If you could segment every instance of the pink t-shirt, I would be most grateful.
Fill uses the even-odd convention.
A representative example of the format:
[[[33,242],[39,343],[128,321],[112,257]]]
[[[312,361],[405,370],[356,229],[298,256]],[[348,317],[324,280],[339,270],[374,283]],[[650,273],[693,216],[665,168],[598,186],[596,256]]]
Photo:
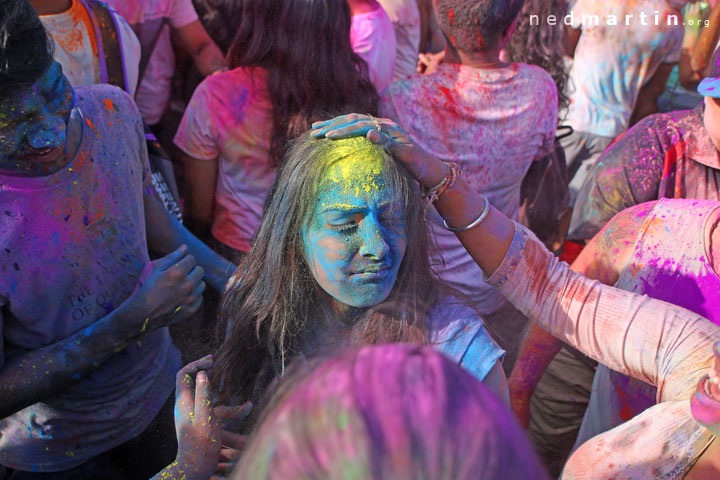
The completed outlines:
[[[389,86],[393,80],[396,60],[396,42],[395,31],[392,21],[384,9],[378,4],[378,8],[370,12],[354,15],[351,19],[351,26],[350,39],[353,50],[367,62],[371,80],[379,92]]]
[[[266,72],[260,68],[249,69],[241,67],[236,69],[207,77],[196,89],[183,118],[174,141],[189,156],[199,160],[209,160],[218,158],[218,178],[216,187],[214,215],[212,234],[224,244],[241,251],[248,251],[256,231],[261,224],[263,203],[274,179],[275,169],[270,163],[269,148],[272,129],[272,106],[266,88]]]
[[[488,197],[492,204],[510,218],[517,219],[520,200],[520,184],[532,161],[547,154],[553,146],[557,119],[557,90],[552,78],[541,68],[524,64],[512,64],[505,68],[490,70],[480,70],[456,64],[442,64],[435,74],[417,76],[393,83],[381,98],[380,115],[396,120],[420,147],[444,161],[458,163],[465,180],[474,188]],[[443,278],[471,298],[481,314],[494,312],[504,304],[503,297],[482,281],[482,272],[453,233],[445,229],[441,219],[434,209],[428,209],[427,216],[445,263],[438,270]]]
[[[169,102],[171,91],[171,82],[175,68],[175,58],[170,35],[170,28],[181,28],[195,22],[198,17],[191,0],[106,0],[106,2],[125,18],[141,40],[141,46],[143,50],[153,47],[142,43],[144,30],[156,28],[157,23],[165,21],[135,96],[135,101],[145,122],[150,125],[157,123],[161,118]]]
[[[84,117],[82,138],[78,153],[71,163],[56,173],[45,177],[0,177],[0,333],[0,368],[10,359],[67,338],[109,314],[132,294],[148,258],[142,190],[151,188],[143,127],[137,109],[126,92],[106,85],[76,88],[77,104]],[[180,365],[180,355],[173,345],[167,327],[144,336],[59,393],[0,420],[0,464],[24,471],[55,471],[73,468],[143,432],[174,389],[174,376]]]

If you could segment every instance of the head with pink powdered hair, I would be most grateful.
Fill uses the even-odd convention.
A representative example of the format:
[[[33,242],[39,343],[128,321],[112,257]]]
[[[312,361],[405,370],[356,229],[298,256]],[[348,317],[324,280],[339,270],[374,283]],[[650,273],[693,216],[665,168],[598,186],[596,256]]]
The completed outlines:
[[[548,478],[520,428],[505,405],[485,386],[456,364],[431,348],[406,344],[386,344],[354,349],[335,357],[318,362],[308,373],[295,374],[280,387],[254,434],[233,478],[330,479],[461,479]]]

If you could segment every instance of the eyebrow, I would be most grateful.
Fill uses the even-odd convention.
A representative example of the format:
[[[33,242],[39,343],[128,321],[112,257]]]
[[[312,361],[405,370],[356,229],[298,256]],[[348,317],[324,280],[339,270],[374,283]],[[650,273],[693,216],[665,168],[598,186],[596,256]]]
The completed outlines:
[[[344,204],[332,204],[322,209],[320,213],[336,212],[349,213],[358,213],[366,210],[368,208],[364,206],[356,206]]]
[[[353,213],[359,213],[367,210],[367,206],[359,206],[344,204],[331,204],[320,211],[321,214],[331,212],[338,212],[350,214]],[[392,208],[392,202],[386,201],[379,205],[379,211],[385,211]]]

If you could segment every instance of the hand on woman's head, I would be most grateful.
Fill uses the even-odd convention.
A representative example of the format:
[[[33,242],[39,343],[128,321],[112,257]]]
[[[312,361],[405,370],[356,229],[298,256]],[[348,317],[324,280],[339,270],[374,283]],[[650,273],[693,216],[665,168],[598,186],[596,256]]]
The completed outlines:
[[[321,288],[334,299],[335,305],[341,311],[346,307],[365,308],[375,306],[387,299],[394,286],[407,244],[404,215],[405,211],[401,190],[387,170],[387,162],[382,151],[364,141],[345,140],[344,144],[336,144],[335,159],[329,159],[322,173],[316,190],[313,210],[302,233],[305,250],[305,257],[312,275]]]
[[[428,154],[418,147],[401,127],[392,120],[384,118],[377,118],[367,115],[353,113],[322,122],[315,122],[312,127],[311,135],[316,138],[328,138],[334,140],[364,136],[373,143],[384,147],[390,152],[394,159],[400,162],[421,184],[433,186],[438,184],[435,174],[438,170],[444,172],[444,168],[439,160]]]

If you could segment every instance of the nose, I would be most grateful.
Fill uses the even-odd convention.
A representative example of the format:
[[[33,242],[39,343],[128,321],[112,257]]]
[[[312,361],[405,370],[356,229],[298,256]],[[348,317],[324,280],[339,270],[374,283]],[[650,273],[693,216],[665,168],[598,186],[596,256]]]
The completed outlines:
[[[66,133],[66,125],[64,119],[59,116],[45,112],[33,128],[28,133],[26,138],[28,143],[31,147],[36,149],[52,147],[58,147],[64,145]]]
[[[380,260],[384,259],[388,253],[390,249],[385,237],[386,233],[381,224],[372,216],[367,216],[360,227],[362,239],[362,243],[359,252],[363,257]]]

